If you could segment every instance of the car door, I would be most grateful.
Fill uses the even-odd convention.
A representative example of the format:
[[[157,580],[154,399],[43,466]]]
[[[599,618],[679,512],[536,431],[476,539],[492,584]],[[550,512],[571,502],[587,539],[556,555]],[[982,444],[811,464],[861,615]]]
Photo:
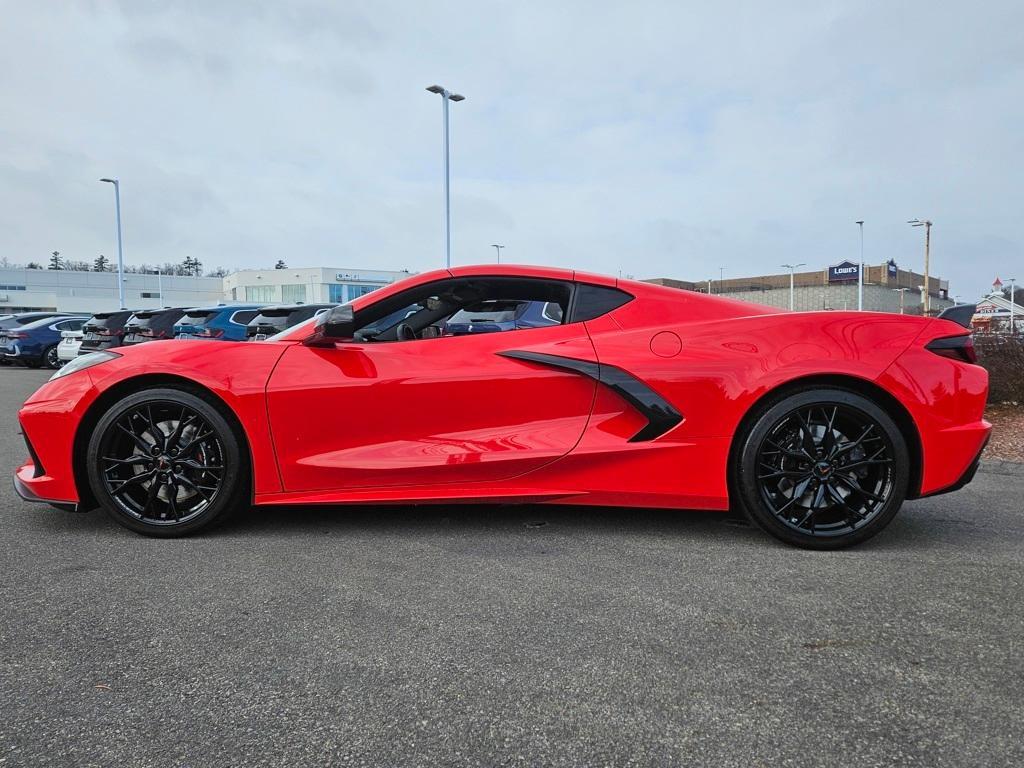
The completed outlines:
[[[288,347],[267,384],[268,410],[285,491],[504,481],[529,473],[567,454],[579,442],[591,412],[596,384],[591,377],[502,355],[511,351],[549,354],[595,362],[593,346],[582,322],[494,333],[484,333],[381,343],[339,343],[326,348],[295,345]]]

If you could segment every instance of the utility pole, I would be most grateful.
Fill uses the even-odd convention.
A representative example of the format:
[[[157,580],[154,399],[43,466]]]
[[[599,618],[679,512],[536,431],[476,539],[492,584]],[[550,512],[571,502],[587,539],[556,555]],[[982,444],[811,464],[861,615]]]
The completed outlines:
[[[794,311],[794,277],[795,269],[806,264],[804,263],[800,263],[796,264],[783,264],[782,267],[790,269],[790,294],[789,307],[790,311]]]
[[[459,102],[465,99],[464,95],[450,93],[445,87],[433,85],[425,89],[430,92],[441,95],[443,106],[443,132],[444,154],[444,188],[445,210],[445,247],[446,269],[451,267],[451,226],[450,203],[450,152],[449,129],[449,101]]]
[[[724,289],[723,285],[724,279],[724,271],[725,267],[720,267],[719,294],[724,293]]]
[[[497,259],[497,263],[500,264],[500,250],[506,247],[504,245],[496,244],[491,244],[496,250]]]
[[[914,219],[907,222],[912,226],[917,227],[924,226],[926,234],[925,241],[924,276],[923,315],[928,316],[930,309],[930,287],[929,283],[930,251],[930,229],[933,224],[930,220],[926,220]]]
[[[864,278],[863,274],[864,266],[864,229],[863,231],[864,220],[859,220],[854,223],[858,224],[860,231],[860,261],[858,271],[858,311],[863,311],[863,296]]]

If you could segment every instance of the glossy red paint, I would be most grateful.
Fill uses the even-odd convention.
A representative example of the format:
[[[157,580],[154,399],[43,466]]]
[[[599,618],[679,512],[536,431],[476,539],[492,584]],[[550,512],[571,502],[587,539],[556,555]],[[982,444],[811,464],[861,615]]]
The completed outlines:
[[[815,381],[847,381],[875,393],[906,419],[908,441],[921,447],[920,485],[910,495],[936,493],[955,484],[976,457],[991,428],[982,418],[988,377],[981,367],[929,353],[923,346],[932,339],[965,333],[947,320],[857,312],[789,313],[738,301],[553,268],[493,265],[455,268],[417,275],[355,300],[354,312],[415,287],[456,276],[524,276],[620,288],[634,298],[595,319],[544,328],[388,343],[340,343],[326,347],[304,346],[308,326],[268,343],[170,341],[119,349],[116,359],[44,384],[25,404],[18,417],[40,463],[29,461],[17,470],[18,483],[40,499],[74,504],[84,497],[74,478],[75,448],[105,404],[134,388],[177,381],[204,389],[234,417],[247,442],[253,470],[253,499],[256,504],[415,503],[475,501],[629,505],[723,510],[729,506],[727,470],[732,442],[746,415],[764,397],[784,387]],[[652,440],[632,441],[648,421],[622,393],[592,375],[599,370],[638,379],[682,417]],[[532,362],[530,354],[568,360],[569,369]]]

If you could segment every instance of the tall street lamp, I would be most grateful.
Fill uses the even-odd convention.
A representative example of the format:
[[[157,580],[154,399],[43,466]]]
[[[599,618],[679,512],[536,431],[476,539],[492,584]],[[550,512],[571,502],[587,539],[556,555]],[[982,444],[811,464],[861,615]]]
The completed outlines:
[[[100,182],[110,183],[113,185],[115,193],[116,224],[117,228],[118,256],[118,276],[119,304],[121,309],[126,309],[124,281],[124,270],[122,240],[122,232],[119,187],[119,179],[101,178]]]
[[[160,308],[164,308],[164,295],[162,285],[162,271],[159,267],[155,270],[150,272],[150,274],[155,274],[158,278],[158,288],[159,296]]]
[[[791,274],[790,279],[790,296],[789,307],[790,311],[794,311],[794,277],[795,269],[806,264],[807,263],[800,263],[796,264],[783,264],[782,267],[790,269]]]
[[[504,245],[496,244],[491,245],[496,249],[497,261],[500,265],[500,250],[506,247]]]
[[[1010,286],[1010,305],[1009,328],[1009,332],[1012,337],[1014,334],[1014,312],[1015,304],[1014,300],[1015,296],[1015,290],[1014,286],[1015,282],[1015,278],[1009,278]]]
[[[929,314],[930,308],[929,262],[930,258],[930,229],[933,223],[929,220],[912,219],[906,222],[915,227],[924,226],[926,234],[925,241],[924,280],[923,313],[926,317]]]
[[[723,287],[724,279],[724,271],[725,267],[720,265],[719,271],[720,269],[719,292],[720,294],[724,293],[724,285]]]
[[[429,86],[426,90],[433,93],[441,95],[443,108],[444,175],[445,221],[445,241],[446,269],[451,267],[451,227],[450,204],[450,153],[449,130],[449,101],[459,102],[465,99],[464,95],[450,93],[446,88],[436,85]]]
[[[900,315],[905,314],[905,304],[904,299],[906,291],[911,290],[905,287],[894,289],[896,291],[900,294]]]
[[[860,261],[858,271],[858,311],[863,311],[863,290],[864,282],[863,278],[864,260],[864,229],[863,231],[864,220],[859,220],[855,222],[859,226],[860,232]]]

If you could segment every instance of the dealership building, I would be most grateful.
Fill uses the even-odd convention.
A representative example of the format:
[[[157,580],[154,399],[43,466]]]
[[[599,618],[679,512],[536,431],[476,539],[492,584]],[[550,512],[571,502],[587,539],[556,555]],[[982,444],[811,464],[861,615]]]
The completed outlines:
[[[796,272],[792,275],[794,309],[798,311],[829,310],[856,310],[858,306],[858,274],[860,267],[854,262],[845,261],[819,270]],[[921,315],[924,295],[924,276],[914,271],[901,269],[892,261],[879,265],[864,265],[863,308],[867,310]],[[647,282],[693,291],[716,294],[764,305],[789,309],[790,303],[790,272],[776,274],[694,282],[665,278],[652,279]],[[949,295],[948,281],[931,275],[928,280],[931,312],[935,313],[954,304]]]
[[[409,272],[316,267],[297,269],[242,270],[225,277],[194,277],[131,273],[124,274],[125,304],[130,310],[164,306],[191,307],[225,303],[341,303],[408,276]],[[0,315],[29,311],[57,311],[89,314],[119,309],[118,280],[116,272],[28,269],[0,269]]]

